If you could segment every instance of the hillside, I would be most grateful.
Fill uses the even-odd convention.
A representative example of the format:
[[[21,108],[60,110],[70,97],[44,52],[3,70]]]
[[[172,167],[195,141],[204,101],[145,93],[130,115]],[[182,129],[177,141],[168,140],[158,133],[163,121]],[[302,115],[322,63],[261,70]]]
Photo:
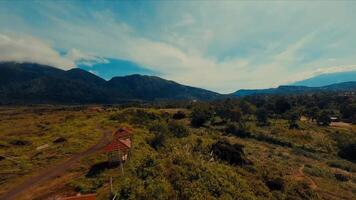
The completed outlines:
[[[338,83],[330,85],[319,87],[296,86],[280,86],[276,88],[262,89],[256,89],[244,90],[246,89],[235,91],[237,92],[232,93],[232,95],[237,96],[261,95],[279,95],[300,94],[310,93],[323,92],[344,91],[356,91],[356,82],[345,82],[341,83]]]
[[[311,78],[296,82],[290,85],[296,85],[300,86],[300,85],[304,86],[313,87],[320,87],[332,84],[345,82],[356,81],[356,71],[347,71],[349,72],[344,72],[332,73],[322,74]]]
[[[7,62],[0,64],[0,104],[33,103],[65,103],[77,104],[90,103],[116,103],[134,100],[139,101],[185,99],[194,99],[207,100],[217,98],[219,94],[206,90],[182,85],[175,82],[152,76],[147,76],[135,75],[120,77],[115,77],[107,81],[93,74],[81,69],[74,69],[66,71],[51,67],[35,64],[23,63],[25,64]]]

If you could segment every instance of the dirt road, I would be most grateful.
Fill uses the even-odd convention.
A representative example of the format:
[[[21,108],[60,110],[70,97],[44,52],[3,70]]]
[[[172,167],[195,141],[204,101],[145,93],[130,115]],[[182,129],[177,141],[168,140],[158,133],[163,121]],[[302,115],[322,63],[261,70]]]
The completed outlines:
[[[33,177],[31,177],[26,180],[22,183],[18,185],[6,192],[1,196],[0,197],[1,200],[12,200],[17,198],[15,197],[18,197],[24,192],[43,183],[48,180],[52,179],[62,174],[67,170],[74,166],[81,158],[88,156],[97,152],[102,149],[105,145],[109,143],[111,134],[111,132],[104,132],[103,135],[96,145],[93,146],[83,152],[74,155],[70,158],[64,162],[50,168]]]

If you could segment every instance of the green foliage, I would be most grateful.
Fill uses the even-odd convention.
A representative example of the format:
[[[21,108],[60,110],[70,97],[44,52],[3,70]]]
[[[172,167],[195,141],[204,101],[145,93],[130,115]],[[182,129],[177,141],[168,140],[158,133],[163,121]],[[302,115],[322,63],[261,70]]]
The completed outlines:
[[[205,104],[197,104],[199,105],[195,105],[192,109],[191,116],[191,125],[196,126],[194,127],[199,127],[203,125],[205,123],[211,118],[213,114],[211,109],[210,109],[209,105]]]
[[[230,144],[229,142],[225,141],[218,141],[212,145],[212,152],[220,159],[226,161],[231,164],[234,165],[241,165],[250,164],[250,162],[246,157],[243,149],[244,147],[243,145],[237,144]]]
[[[330,112],[326,111],[327,110],[322,110],[319,114],[317,118],[317,123],[322,126],[329,126],[331,122],[330,116]]]
[[[303,199],[304,200],[309,200],[320,199],[319,195],[311,188],[310,187],[307,182],[303,181],[299,181],[292,184],[287,188],[286,195],[286,199],[295,200]]]
[[[256,116],[258,124],[264,126],[264,125],[268,125],[268,112],[263,108],[259,108],[258,110],[257,108],[256,115]]]
[[[291,105],[285,97],[279,97],[275,102],[274,106],[275,110],[276,113],[278,114],[282,114],[286,112],[291,109]]]
[[[239,122],[241,123],[230,123],[226,125],[225,132],[229,134],[231,134],[238,137],[242,137],[242,138],[251,136],[249,129],[245,123]]]
[[[151,131],[154,135],[152,139],[150,140],[150,144],[153,148],[157,150],[162,147],[164,147],[166,142],[169,131],[168,127],[166,123],[162,123],[158,122],[156,123],[150,127],[150,133]]]
[[[177,122],[173,121],[169,122],[168,126],[169,130],[174,136],[179,138],[186,137],[189,135],[189,129],[182,123]]]
[[[347,120],[353,123],[356,123],[356,103],[352,103],[354,104],[345,104],[341,106],[341,110],[340,110],[342,114],[342,117]]]
[[[182,111],[177,111],[175,114],[174,112],[173,119],[176,119],[177,120],[186,118],[186,114]]]
[[[356,166],[351,162],[350,162],[343,160],[333,160],[326,163],[331,167],[337,168],[350,172],[356,172]]]
[[[295,129],[299,128],[299,126],[297,122],[300,118],[300,113],[298,111],[294,110],[290,110],[287,114],[288,124],[289,122],[289,128],[291,129]]]
[[[353,162],[355,163],[356,161],[356,143],[351,143],[346,146],[342,147],[340,151],[338,153],[339,156],[343,158]]]

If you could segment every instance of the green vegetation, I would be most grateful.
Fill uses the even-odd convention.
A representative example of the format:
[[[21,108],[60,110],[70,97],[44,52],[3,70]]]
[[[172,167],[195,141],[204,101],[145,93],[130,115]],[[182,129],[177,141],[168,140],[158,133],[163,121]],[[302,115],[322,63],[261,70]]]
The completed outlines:
[[[109,177],[113,177],[113,191],[119,199],[331,199],[355,199],[356,183],[355,147],[356,137],[356,125],[349,123],[349,117],[344,115],[345,102],[354,103],[354,96],[346,101],[344,96],[313,97],[305,96],[291,96],[289,97],[250,97],[243,99],[232,99],[209,102],[201,102],[179,103],[179,107],[171,108],[157,108],[153,106],[137,107],[102,107],[100,112],[84,107],[53,107],[1,108],[0,123],[1,130],[0,153],[0,183],[2,187],[0,194],[36,173],[94,145],[105,130],[111,131],[124,126],[134,128],[132,154],[121,170],[120,165],[109,165],[105,153],[98,153],[83,159],[63,176],[51,181],[27,199],[43,199],[38,194],[57,195],[96,192],[98,199],[107,199],[110,195]],[[324,111],[333,116],[337,116],[341,122],[321,126],[319,118]]]

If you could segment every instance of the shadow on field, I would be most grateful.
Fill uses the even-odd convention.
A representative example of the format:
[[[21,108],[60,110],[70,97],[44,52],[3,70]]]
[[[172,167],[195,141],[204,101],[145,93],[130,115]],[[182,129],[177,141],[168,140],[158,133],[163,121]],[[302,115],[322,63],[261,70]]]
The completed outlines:
[[[110,163],[106,161],[105,162],[101,162],[93,165],[90,169],[86,175],[86,177],[90,178],[95,177],[102,173],[104,171],[108,169],[112,169],[118,167],[119,165],[119,163]]]

